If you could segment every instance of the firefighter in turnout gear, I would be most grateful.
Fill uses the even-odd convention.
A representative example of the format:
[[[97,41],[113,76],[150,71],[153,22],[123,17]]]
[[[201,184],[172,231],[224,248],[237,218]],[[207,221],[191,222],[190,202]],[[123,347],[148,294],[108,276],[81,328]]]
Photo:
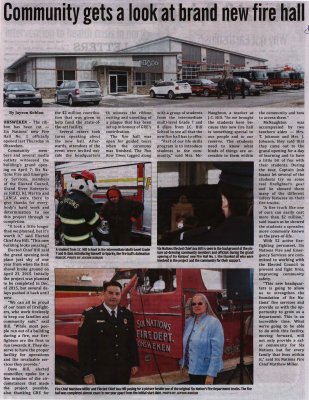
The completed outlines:
[[[103,289],[103,296],[104,302],[100,305],[96,307],[92,307],[84,311],[79,328],[78,337],[79,362],[82,377],[85,384],[128,384],[131,376],[135,375],[138,370],[139,361],[135,330],[133,313],[120,305],[122,285],[116,281],[104,282]]]
[[[66,245],[73,246],[90,246],[93,244],[91,238],[93,236],[93,232],[101,222],[99,215],[97,214],[94,201],[90,198],[91,194],[97,191],[96,180],[95,174],[89,171],[83,171],[80,173],[72,173],[71,176],[73,179],[68,193],[59,204],[57,214],[61,221],[63,234]]]

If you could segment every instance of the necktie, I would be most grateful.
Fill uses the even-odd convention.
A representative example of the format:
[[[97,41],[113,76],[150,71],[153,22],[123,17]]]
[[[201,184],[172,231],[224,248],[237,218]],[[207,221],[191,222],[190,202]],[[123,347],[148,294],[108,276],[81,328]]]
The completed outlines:
[[[116,319],[115,312],[113,309],[111,312],[111,317],[114,319]]]

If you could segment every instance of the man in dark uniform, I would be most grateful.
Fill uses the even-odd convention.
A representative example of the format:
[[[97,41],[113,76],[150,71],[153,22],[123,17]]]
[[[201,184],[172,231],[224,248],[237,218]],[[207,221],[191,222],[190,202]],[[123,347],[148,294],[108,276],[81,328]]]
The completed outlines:
[[[244,98],[246,97],[246,85],[244,79],[242,79],[240,85],[240,91],[243,99]]]
[[[226,81],[226,87],[228,95],[228,99],[234,99],[235,97],[235,88],[236,84],[235,81],[231,75]]]
[[[110,244],[113,246],[121,246],[130,245],[131,239],[131,232],[133,223],[137,221],[144,209],[144,207],[142,203],[138,201],[123,198],[123,197],[120,191],[116,186],[112,186],[106,193],[108,201],[103,205],[99,215],[109,223],[110,237]]]
[[[84,311],[78,334],[78,345],[80,366],[83,379],[86,384],[129,384],[130,376],[136,374],[139,364],[133,313],[120,305],[122,285],[116,281],[104,282],[103,291],[104,302],[99,306],[88,309]]]
[[[221,197],[221,208],[225,218],[223,222],[210,228],[203,227],[183,233],[178,240],[173,244],[184,245],[207,245],[211,246],[232,245],[254,245],[253,204],[253,171],[254,167],[252,162],[218,162],[213,164],[223,171],[220,176],[219,189]]]
[[[80,173],[72,173],[71,176],[73,179],[68,193],[59,203],[57,211],[57,215],[61,222],[62,231],[64,236],[65,244],[71,246],[91,246],[92,242],[91,238],[93,235],[93,231],[102,223],[96,210],[94,201],[90,198],[91,194],[97,190],[97,188],[95,184],[96,180],[95,174],[90,171],[83,171]]]

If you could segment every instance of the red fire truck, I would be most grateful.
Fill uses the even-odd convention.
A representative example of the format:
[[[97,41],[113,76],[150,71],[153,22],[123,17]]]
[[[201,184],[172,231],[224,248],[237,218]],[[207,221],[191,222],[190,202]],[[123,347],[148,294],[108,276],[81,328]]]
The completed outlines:
[[[275,69],[269,69],[267,70],[267,74],[269,81],[270,85],[272,86],[274,91],[285,89],[289,89],[293,88],[291,86],[289,73],[286,69],[282,68],[277,68]]]
[[[281,69],[286,73],[284,74],[288,74],[290,83],[290,88],[293,89],[300,89],[304,88],[304,72],[297,70],[296,71],[294,67],[287,65],[286,65]]]
[[[252,320],[253,313],[252,294],[246,294],[242,300],[228,298],[230,279],[231,275],[238,288],[242,285],[237,277],[236,271],[247,274],[252,280],[252,270],[248,269],[232,269],[227,270],[215,269],[121,269],[116,272],[114,278],[123,284],[122,299],[121,304],[130,309],[135,315],[136,334],[140,357],[140,364],[139,373],[131,382],[137,384],[170,384],[182,382],[187,379],[182,376],[179,371],[179,361],[182,356],[182,334],[186,317],[190,316],[190,302],[195,293],[200,292],[205,294],[222,324],[225,338],[224,353],[224,370],[233,369],[238,364],[241,339],[241,326],[245,332],[242,343],[245,351],[244,360],[246,364],[253,364],[253,347]],[[56,384],[75,384],[82,383],[78,366],[77,334],[82,312],[88,307],[98,305],[103,301],[100,293],[91,296],[87,287],[84,297],[56,297],[55,312],[55,351],[56,359],[55,364]],[[157,280],[165,282],[163,286],[156,285]],[[245,286],[252,286],[252,282]]]
[[[291,87],[295,89],[303,89],[304,87],[304,72],[292,70],[293,71],[288,71],[290,79]]]

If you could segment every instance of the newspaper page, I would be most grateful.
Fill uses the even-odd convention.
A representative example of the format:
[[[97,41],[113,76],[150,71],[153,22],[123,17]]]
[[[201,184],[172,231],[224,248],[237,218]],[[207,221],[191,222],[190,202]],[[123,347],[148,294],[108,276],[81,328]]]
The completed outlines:
[[[305,110],[309,29],[307,2],[199,1],[91,1],[1,0],[1,63],[3,92],[1,150],[1,216],[0,399],[115,398],[119,396],[132,399],[179,397],[187,399],[308,399],[308,324],[306,317],[308,251],[306,225],[308,209],[308,174],[307,170],[308,140],[304,134],[308,123]]]

